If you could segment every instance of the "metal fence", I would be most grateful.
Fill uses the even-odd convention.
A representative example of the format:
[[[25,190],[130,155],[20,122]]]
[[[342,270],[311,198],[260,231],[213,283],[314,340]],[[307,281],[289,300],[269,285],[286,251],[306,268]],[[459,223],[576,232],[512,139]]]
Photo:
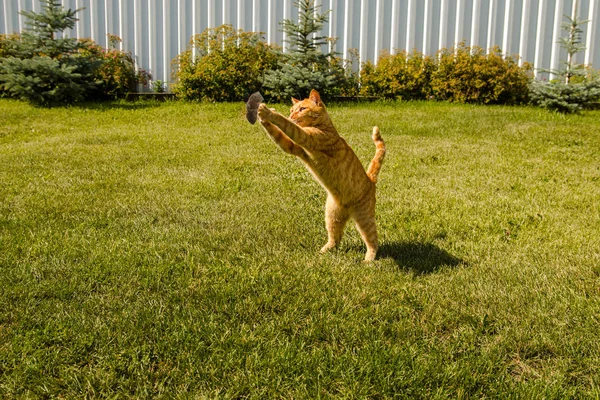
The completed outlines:
[[[600,4],[600,0],[315,0],[320,13],[329,11],[329,20],[322,30],[324,34],[338,39],[332,48],[348,60],[352,48],[358,50],[360,62],[375,61],[383,49],[393,53],[406,49],[410,51],[414,49],[428,55],[435,54],[437,50],[461,42],[487,49],[498,45],[504,54],[521,56],[520,60],[533,63],[536,68],[557,68],[567,55],[557,42],[563,33],[560,26],[567,16],[579,16],[588,22],[582,26],[586,49],[574,61],[600,68]],[[291,0],[60,0],[65,8],[80,9],[75,29],[67,32],[70,37],[90,38],[102,46],[108,46],[107,33],[122,37],[121,49],[132,53],[139,66],[152,73],[154,79],[171,82],[171,60],[187,48],[192,36],[208,28],[226,24],[248,31],[263,32],[267,42],[284,45],[284,37],[279,24],[284,18],[297,19],[298,11]],[[20,11],[27,10],[41,11],[39,0],[0,0],[0,33],[20,32],[27,27]]]

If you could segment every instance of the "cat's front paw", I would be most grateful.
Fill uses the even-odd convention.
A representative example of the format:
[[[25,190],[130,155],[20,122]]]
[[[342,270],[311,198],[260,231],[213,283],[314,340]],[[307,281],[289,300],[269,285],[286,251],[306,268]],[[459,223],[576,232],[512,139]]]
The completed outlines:
[[[268,108],[266,104],[262,102],[259,106],[258,111],[258,116],[261,121],[268,121],[272,113],[272,110]]]

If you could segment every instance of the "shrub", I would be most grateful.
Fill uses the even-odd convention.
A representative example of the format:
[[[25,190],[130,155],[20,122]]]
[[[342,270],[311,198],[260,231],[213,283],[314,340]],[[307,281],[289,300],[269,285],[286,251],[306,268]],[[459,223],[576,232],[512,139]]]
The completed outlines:
[[[177,81],[173,87],[174,93],[180,98],[188,100],[235,101],[245,100],[250,93],[258,90],[262,87],[263,77],[266,70],[276,68],[277,64],[277,56],[271,47],[263,41],[260,34],[235,30],[229,24],[216,28],[210,28],[192,38],[192,48],[180,54],[175,60],[175,77]],[[192,55],[195,49],[197,56]]]
[[[600,79],[592,73],[587,76],[572,77],[571,82],[567,83],[557,80],[549,82],[535,80],[530,87],[530,95],[532,104],[551,110],[563,113],[576,113],[588,108],[592,108],[596,102],[600,101]]]
[[[338,78],[336,84],[333,86],[328,88],[324,95],[327,96],[354,97],[358,96],[360,94],[361,82],[361,76],[356,67],[354,66],[359,64],[359,55],[356,49],[349,49],[350,59],[345,60],[335,54],[330,57],[330,65],[329,67]]]
[[[465,103],[492,104],[522,104],[528,101],[528,85],[531,79],[531,67],[528,63],[519,68],[516,58],[503,56],[498,48],[493,48],[488,55],[479,47],[469,47],[461,44],[455,48],[439,50],[437,59],[426,56],[416,51],[412,53],[403,52],[393,55],[383,52],[376,65],[368,61],[363,65],[361,73],[361,95],[376,96],[388,99],[421,100],[433,98],[443,100]]]
[[[4,34],[0,34],[0,60],[10,57],[15,57],[17,49],[15,46],[20,40],[20,35],[16,34],[9,34],[11,35]],[[0,96],[5,96],[9,94],[5,89],[3,84],[0,79]]]
[[[0,61],[0,86],[11,96],[42,105],[50,105],[77,102],[84,99],[89,92],[95,89],[93,74],[99,63],[81,54],[82,44],[75,39],[63,36],[59,38],[56,34],[74,26],[76,11],[64,10],[58,1],[42,0],[42,13],[25,12],[21,13],[28,18],[28,29],[21,36],[12,38],[4,42],[3,51],[8,52],[8,57],[3,57]]]
[[[13,57],[17,56],[18,48],[18,44],[20,41],[20,35],[15,33],[13,34],[0,34],[0,59],[9,57]]]
[[[31,102],[38,105],[48,106],[72,103],[83,100],[90,91],[94,89],[93,82],[87,79],[82,79],[81,64],[72,58],[68,61],[55,59],[43,56],[36,56],[26,59],[19,59],[12,57],[5,59],[0,66],[0,79],[3,83],[4,89],[13,97]]]
[[[438,59],[436,67],[432,74],[431,83],[432,92],[435,99],[466,103],[489,104],[522,104],[527,102],[529,90],[528,86],[531,79],[531,64],[525,63],[522,67],[518,66],[517,58],[503,56],[499,48],[495,47],[487,54],[479,47],[466,47],[463,43],[454,48],[441,50],[438,54]]]
[[[99,67],[93,72],[93,78],[97,83],[95,94],[101,98],[120,98],[125,96],[129,92],[136,90],[137,83],[147,84],[151,76],[143,70],[136,70],[134,59],[130,53],[121,51],[116,49],[116,45],[122,41],[118,36],[108,34],[110,49],[105,49],[89,39],[82,40],[83,44],[82,54],[99,62]]]
[[[166,90],[166,84],[164,81],[160,80],[156,80],[152,82],[151,88],[154,93],[164,93]]]
[[[404,51],[394,55],[387,53],[380,54],[377,65],[373,65],[370,61],[365,63],[361,71],[361,94],[368,96],[378,96],[387,99],[420,100],[429,98],[432,91],[430,82],[432,73],[435,68],[434,60],[430,57],[424,56],[418,52],[408,53]]]
[[[564,113],[576,113],[591,106],[600,99],[600,78],[596,72],[591,69],[574,62],[576,53],[585,50],[581,37],[583,32],[579,26],[589,21],[582,21],[577,18],[566,17],[568,21],[562,25],[563,30],[567,32],[567,36],[562,38],[558,41],[567,52],[567,59],[563,63],[563,68],[556,70],[541,70],[554,75],[558,78],[548,82],[536,80],[530,86],[532,103],[541,107]]]

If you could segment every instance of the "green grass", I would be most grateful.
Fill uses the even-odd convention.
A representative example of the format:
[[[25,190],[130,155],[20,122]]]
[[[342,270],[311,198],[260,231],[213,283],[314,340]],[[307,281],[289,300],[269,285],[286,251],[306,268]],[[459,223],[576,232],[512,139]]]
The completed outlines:
[[[324,192],[298,161],[280,152],[259,127],[244,122],[243,104],[119,103],[78,108],[42,109],[0,99],[0,398],[76,397],[253,398],[600,398],[600,112],[566,117],[531,108],[481,107],[440,103],[382,103],[330,106],[335,124],[366,165],[375,152],[370,137],[371,125],[379,125],[388,149],[378,186],[379,259],[371,265],[361,263],[365,249],[353,226],[347,229],[342,248],[328,255],[317,254],[326,237],[323,220]]]

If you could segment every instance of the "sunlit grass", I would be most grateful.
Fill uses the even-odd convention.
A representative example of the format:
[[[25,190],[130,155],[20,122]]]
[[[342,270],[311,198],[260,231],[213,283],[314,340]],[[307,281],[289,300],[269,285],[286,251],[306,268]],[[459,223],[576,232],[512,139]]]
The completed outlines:
[[[378,220],[381,242],[379,258],[370,266],[361,263],[365,248],[353,227],[348,227],[341,249],[327,255],[317,254],[326,237],[323,220],[324,192],[298,161],[280,152],[260,128],[244,121],[244,104],[120,103],[77,108],[41,109],[0,99],[0,397],[211,397],[292,398],[351,397],[458,398],[462,397],[591,398],[599,397],[600,327],[600,112],[566,117],[531,108],[478,107],[440,103],[382,103],[330,106],[335,125],[366,165],[375,153],[369,130],[378,124],[389,148],[378,186]],[[288,105],[275,106],[284,113]]]

